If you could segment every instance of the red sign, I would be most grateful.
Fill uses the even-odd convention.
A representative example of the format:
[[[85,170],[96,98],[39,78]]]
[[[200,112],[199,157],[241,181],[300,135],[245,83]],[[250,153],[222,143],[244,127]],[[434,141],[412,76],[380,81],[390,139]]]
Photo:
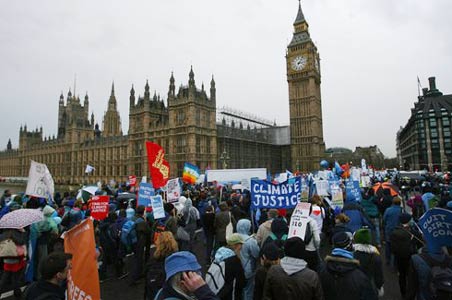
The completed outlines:
[[[169,178],[169,173],[170,169],[169,164],[164,158],[164,149],[160,145],[147,141],[146,142],[146,147],[147,151],[149,168],[151,175],[153,187],[156,189],[165,186]]]
[[[93,196],[90,202],[89,201],[89,206],[91,214],[90,214],[94,219],[99,220],[103,220],[108,216],[109,210],[109,196]]]
[[[130,186],[135,186],[136,184],[136,176],[134,175],[129,175],[129,182]]]

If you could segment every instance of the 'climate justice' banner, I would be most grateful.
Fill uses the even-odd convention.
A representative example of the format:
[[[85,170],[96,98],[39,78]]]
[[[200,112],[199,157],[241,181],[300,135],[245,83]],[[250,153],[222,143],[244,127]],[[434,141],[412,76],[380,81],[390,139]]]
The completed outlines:
[[[252,179],[251,182],[251,192],[252,208],[294,208],[301,199],[301,177],[295,177],[288,181],[282,183],[276,184],[262,180]]]

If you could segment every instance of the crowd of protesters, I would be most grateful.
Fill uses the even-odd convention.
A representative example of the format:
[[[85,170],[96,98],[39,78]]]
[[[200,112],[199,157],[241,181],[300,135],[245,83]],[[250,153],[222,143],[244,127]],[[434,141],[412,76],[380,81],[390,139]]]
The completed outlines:
[[[446,263],[449,269],[452,265],[447,249],[433,253],[427,249],[421,232],[416,225],[420,215],[434,207],[452,209],[451,195],[444,181],[433,179],[420,182],[395,178],[393,183],[401,189],[395,197],[386,190],[362,189],[362,202],[349,196],[341,209],[334,209],[329,199],[315,194],[310,196],[311,208],[305,236],[287,238],[292,209],[270,209],[251,213],[249,191],[232,190],[229,186],[184,186],[184,194],[177,204],[164,203],[165,219],[154,219],[151,207],[138,206],[134,200],[121,200],[119,194],[134,191],[125,184],[114,189],[104,185],[97,193],[110,195],[109,213],[107,218],[95,224],[96,248],[100,281],[111,276],[127,280],[131,287],[144,280],[145,284],[144,299],[151,299],[300,299],[302,294],[304,299],[376,299],[384,294],[383,262],[398,271],[400,292],[403,299],[433,299],[429,279],[431,267],[434,263]],[[10,238],[17,246],[17,256],[1,258],[3,272],[0,282],[0,292],[13,289],[16,299],[65,299],[64,284],[71,265],[71,255],[65,254],[61,234],[90,216],[88,204],[73,193],[55,194],[54,202],[49,203],[44,199],[19,195],[14,197],[6,190],[0,201],[0,217],[16,209],[27,208],[42,209],[44,220],[21,229],[3,229],[0,235],[0,243]],[[194,243],[203,243],[206,260],[197,259],[194,253]],[[26,252],[30,244],[35,246],[32,254]],[[25,282],[29,284],[23,295],[21,288]]]

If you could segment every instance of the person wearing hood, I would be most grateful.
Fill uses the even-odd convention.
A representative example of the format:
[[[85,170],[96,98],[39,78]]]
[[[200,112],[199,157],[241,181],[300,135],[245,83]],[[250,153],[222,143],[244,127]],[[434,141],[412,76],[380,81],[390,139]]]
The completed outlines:
[[[345,214],[350,218],[350,222],[347,223],[347,226],[350,230],[353,233],[364,226],[374,229],[374,226],[365,214],[363,209],[353,196],[347,194],[347,198],[344,204],[342,211]]]
[[[222,202],[219,206],[220,210],[221,211],[216,214],[214,221],[215,235],[215,249],[217,249],[222,246],[226,246],[226,228],[231,221],[234,226],[235,221],[231,214],[229,210],[229,208],[226,202]]]
[[[281,259],[280,265],[273,265],[268,272],[264,288],[264,300],[276,299],[293,300],[302,298],[305,299],[324,299],[321,284],[317,273],[308,268],[305,259],[305,243],[300,237],[292,237],[285,242],[285,257]]]
[[[184,207],[182,211],[183,218],[185,223],[185,227],[184,228],[190,236],[190,240],[193,241],[197,227],[198,220],[200,219],[199,211],[193,206],[192,200],[189,197],[185,202]],[[192,243],[189,243],[189,249],[191,249]]]
[[[45,205],[42,211],[44,216],[44,220],[38,222],[31,225],[30,236],[30,240],[36,240],[36,252],[32,256],[33,262],[35,266],[34,270],[38,270],[37,277],[40,278],[39,269],[38,267],[40,263],[48,254],[48,246],[50,241],[54,239],[54,237],[58,237],[59,231],[58,227],[55,221],[52,217],[55,211],[50,205]]]
[[[379,252],[377,248],[372,245],[372,235],[370,230],[366,228],[363,228],[356,231],[353,238],[354,257],[359,260],[361,269],[363,270],[370,279],[373,286],[379,293],[380,296],[384,293],[383,286],[384,281],[382,264],[382,260]]]
[[[349,235],[344,232],[339,232],[334,235],[332,239],[333,245],[333,249],[331,255],[327,255],[325,259],[325,264],[322,265],[318,273],[321,281],[325,300],[377,300],[378,298],[376,290],[372,286],[371,282],[368,276],[361,270],[359,261],[354,258],[352,241]]]
[[[225,265],[224,276],[225,280],[225,284],[217,295],[222,300],[242,300],[243,290],[245,286],[245,276],[243,267],[240,259],[242,246],[244,241],[241,235],[237,233],[234,233],[227,238],[227,246],[220,247],[215,254],[214,263],[218,264],[224,261]]]
[[[259,257],[259,247],[255,238],[249,235],[251,227],[251,221],[247,219],[240,219],[237,224],[237,233],[241,235],[244,242],[240,253],[241,261],[244,271],[246,282],[243,295],[243,300],[249,300],[253,299],[254,281],[255,274],[256,270],[256,263]]]

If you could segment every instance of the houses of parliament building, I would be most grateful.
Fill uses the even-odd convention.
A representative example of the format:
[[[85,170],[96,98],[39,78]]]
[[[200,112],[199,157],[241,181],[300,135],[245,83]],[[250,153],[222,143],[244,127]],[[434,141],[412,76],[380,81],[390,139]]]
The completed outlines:
[[[113,83],[101,127],[94,122],[94,115],[89,116],[89,96],[85,96],[83,100],[69,91],[66,97],[61,93],[58,103],[58,129],[56,137],[44,137],[42,128],[30,130],[25,126],[19,129],[19,147],[13,150],[10,140],[5,151],[0,152],[0,177],[27,177],[31,160],[46,164],[56,183],[69,184],[110,180],[123,181],[127,175],[145,176],[149,174],[145,142],[152,141],[162,146],[166,152],[165,157],[170,165],[170,177],[180,177],[185,161],[196,165],[203,171],[207,169],[264,167],[272,173],[288,169],[308,171],[316,169],[324,153],[320,88],[320,69],[318,52],[310,36],[300,4],[294,25],[294,33],[286,53],[287,75],[289,90],[290,126],[278,126],[274,123],[228,108],[217,108],[216,85],[213,76],[208,88],[196,86],[193,68],[189,72],[187,85],[181,85],[176,91],[175,78],[171,73],[166,101],[156,94],[151,95],[149,83],[145,83],[143,96],[136,97],[135,88],[131,87],[129,101],[129,126],[127,134],[123,134]],[[95,167],[95,171],[87,177],[85,170],[86,164]]]

